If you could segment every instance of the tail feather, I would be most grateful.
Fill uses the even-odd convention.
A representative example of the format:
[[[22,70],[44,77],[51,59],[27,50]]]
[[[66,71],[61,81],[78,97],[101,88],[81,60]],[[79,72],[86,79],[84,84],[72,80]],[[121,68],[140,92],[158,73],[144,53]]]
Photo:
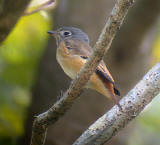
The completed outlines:
[[[114,93],[119,96],[120,96],[120,92],[117,88],[117,86],[114,81],[115,80],[113,80],[109,77],[110,76],[106,74],[108,73],[105,73],[97,69],[96,68],[96,73],[103,82],[108,82],[106,83],[111,82],[109,83],[113,84],[114,89]]]
[[[109,92],[111,96],[111,97],[115,104],[117,104],[117,105],[120,109],[121,111],[122,109],[122,108],[119,103],[119,100],[116,95],[114,86],[112,85],[114,84],[104,82],[104,84],[106,88]]]
[[[115,104],[117,104],[117,105],[122,111],[122,108],[119,103],[119,101],[116,95],[120,96],[120,93],[118,89],[117,89],[115,84],[114,81],[111,80],[107,74],[97,69],[96,72],[96,73],[103,83],[105,87],[109,92],[111,97]]]
[[[118,89],[114,87],[114,93],[119,96],[120,96],[120,93]]]

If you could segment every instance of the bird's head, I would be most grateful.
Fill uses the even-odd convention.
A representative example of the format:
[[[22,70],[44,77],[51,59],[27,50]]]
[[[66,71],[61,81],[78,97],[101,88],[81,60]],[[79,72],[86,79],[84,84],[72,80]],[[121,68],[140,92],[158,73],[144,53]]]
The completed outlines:
[[[89,40],[88,35],[81,30],[77,28],[73,27],[62,27],[55,31],[48,31],[48,35],[49,33],[50,35],[55,37],[57,42],[57,46],[58,45],[64,40],[69,39],[77,39],[82,41],[86,41],[84,42],[89,43]]]

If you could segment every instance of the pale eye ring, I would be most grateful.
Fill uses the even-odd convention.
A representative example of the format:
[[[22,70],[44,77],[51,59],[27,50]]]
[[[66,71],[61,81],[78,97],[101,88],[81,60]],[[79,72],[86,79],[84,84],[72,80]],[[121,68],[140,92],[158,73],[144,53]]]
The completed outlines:
[[[73,34],[69,31],[63,31],[62,34],[63,36],[67,37],[72,35]]]

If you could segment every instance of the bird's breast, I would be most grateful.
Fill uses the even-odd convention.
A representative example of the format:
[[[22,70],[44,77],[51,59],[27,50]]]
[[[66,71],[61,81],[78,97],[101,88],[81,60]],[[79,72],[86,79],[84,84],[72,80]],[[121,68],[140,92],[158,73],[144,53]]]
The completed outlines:
[[[58,62],[62,68],[65,73],[72,79],[73,79],[75,78],[77,74],[80,70],[83,64],[82,63],[78,58],[78,56],[76,57],[77,56],[63,55],[59,54],[59,53],[58,51],[56,57]]]

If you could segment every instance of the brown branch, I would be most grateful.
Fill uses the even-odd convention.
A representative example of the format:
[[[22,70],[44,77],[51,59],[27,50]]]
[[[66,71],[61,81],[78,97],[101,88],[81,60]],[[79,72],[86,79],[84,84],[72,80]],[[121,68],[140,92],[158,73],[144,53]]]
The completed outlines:
[[[150,103],[155,96],[159,93],[160,93],[160,63],[159,63],[151,69],[142,79],[122,100],[120,102],[123,111],[120,111],[118,107],[116,106],[115,106],[106,113],[94,123],[77,139],[73,145],[100,145],[104,143],[110,139],[115,135],[123,128],[133,119],[143,110],[146,105]]]
[[[82,91],[83,87],[88,81],[91,75],[94,71],[99,63],[102,59],[105,53],[109,48],[114,37],[117,31],[120,27],[126,14],[127,14],[129,8],[132,4],[134,0],[118,0],[114,7],[110,16],[95,46],[94,47],[94,51],[92,55],[89,58],[87,62],[83,67],[80,72],[72,83],[70,87],[63,95],[50,109],[36,117],[33,124],[32,136],[31,141],[31,145],[40,145],[44,144],[44,142],[46,134],[47,127],[51,124],[55,123],[71,106],[74,102],[79,96]]]
[[[4,0],[0,2],[0,43],[5,39],[13,28],[20,17],[21,16],[23,15],[24,11],[28,5],[30,1],[31,0]]]

